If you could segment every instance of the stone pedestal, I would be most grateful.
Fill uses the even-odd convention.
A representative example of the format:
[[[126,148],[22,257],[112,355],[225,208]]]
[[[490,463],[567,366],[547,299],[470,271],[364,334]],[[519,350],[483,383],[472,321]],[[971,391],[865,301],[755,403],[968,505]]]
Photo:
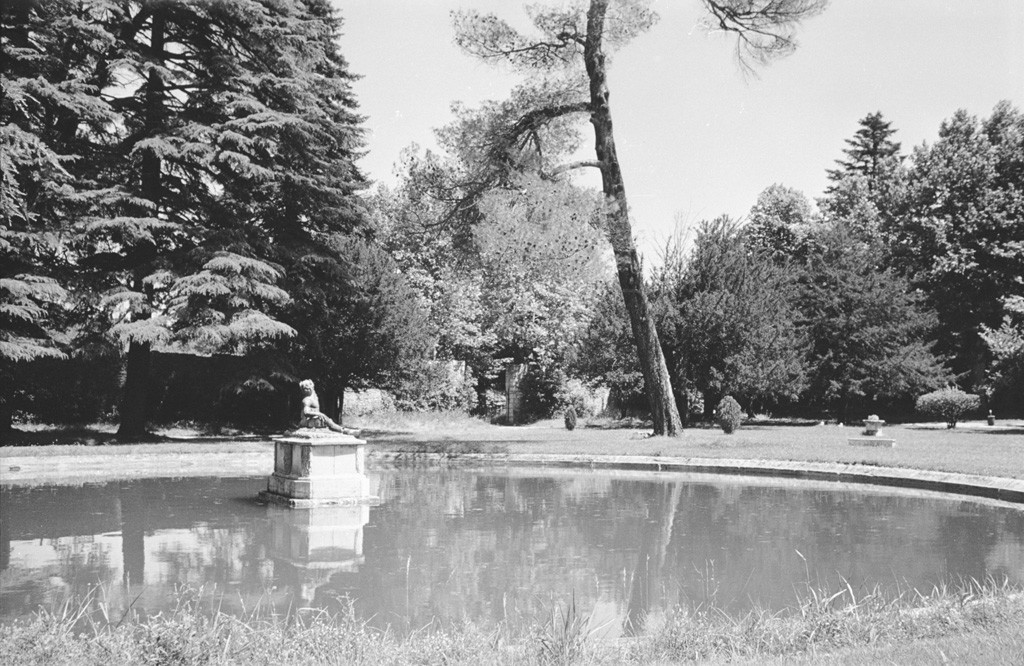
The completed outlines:
[[[369,493],[369,481],[365,469],[365,441],[352,436],[327,430],[303,428],[275,439],[275,459],[274,472],[268,479],[267,490],[258,494],[261,500],[294,507],[308,507],[367,503],[376,500]]]
[[[864,437],[854,437],[848,438],[848,444],[852,446],[859,446],[882,447],[891,448],[894,446],[895,440],[890,438],[871,436]]]
[[[890,438],[882,437],[881,427],[886,423],[876,415],[871,415],[868,419],[864,420],[864,430],[861,437],[854,437],[848,438],[848,445],[861,446],[884,447],[890,448],[894,446],[895,441]]]

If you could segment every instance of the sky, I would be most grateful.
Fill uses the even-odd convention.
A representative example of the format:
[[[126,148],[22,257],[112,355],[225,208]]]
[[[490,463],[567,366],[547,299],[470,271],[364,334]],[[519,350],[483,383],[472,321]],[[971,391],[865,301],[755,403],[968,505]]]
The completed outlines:
[[[960,108],[980,117],[988,116],[997,102],[1006,99],[1024,110],[1024,0],[834,0],[825,12],[800,26],[796,53],[757,70],[757,77],[744,76],[735,59],[733,37],[701,28],[700,0],[653,0],[661,21],[613,57],[608,75],[615,135],[638,246],[649,262],[657,262],[658,247],[677,229],[685,233],[702,220],[722,215],[744,216],[764,189],[775,182],[803,191],[813,201],[827,185],[826,174],[865,115],[879,110],[892,124],[905,151],[936,139],[941,122]],[[341,49],[353,72],[363,77],[353,86],[366,122],[368,155],[359,162],[365,174],[376,183],[395,184],[394,166],[404,148],[413,143],[436,149],[433,131],[451,121],[451,103],[458,100],[472,107],[487,99],[502,99],[521,78],[515,71],[474,60],[455,46],[449,12],[460,7],[492,12],[518,26],[528,26],[522,3],[506,0],[335,0],[344,21]]]

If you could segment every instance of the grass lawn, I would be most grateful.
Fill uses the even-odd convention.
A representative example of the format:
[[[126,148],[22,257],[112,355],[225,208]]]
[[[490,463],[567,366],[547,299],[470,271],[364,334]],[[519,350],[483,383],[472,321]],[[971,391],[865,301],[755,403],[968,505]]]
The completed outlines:
[[[359,421],[368,440],[379,443],[387,449],[414,452],[476,452],[487,453],[591,455],[657,455],[690,458],[716,458],[849,463],[1024,479],[1024,421],[1008,422],[991,429],[980,422],[967,422],[951,430],[941,424],[887,425],[882,434],[897,441],[894,448],[850,446],[847,439],[861,434],[859,428],[830,425],[787,426],[768,424],[745,425],[730,436],[712,428],[690,428],[677,438],[648,437],[644,428],[581,427],[570,432],[558,421],[545,421],[528,426],[506,427],[479,423],[445,424],[416,421],[404,426],[399,420],[387,422]]]
[[[835,462],[1024,479],[1024,421],[1004,421],[992,428],[981,422],[966,422],[951,430],[939,423],[885,426],[883,435],[895,439],[894,448],[850,446],[846,439],[859,435],[860,428],[831,425],[779,425],[768,423],[746,424],[730,436],[711,428],[688,428],[677,438],[650,437],[641,423],[628,427],[597,420],[568,432],[559,420],[544,421],[526,426],[496,426],[458,415],[399,415],[351,420],[347,425],[364,428],[362,436],[383,450],[416,453],[463,453],[597,455],[656,455],[686,458],[717,458],[792,461]],[[116,444],[113,427],[96,426],[76,429],[32,428],[15,434],[15,446],[0,447],[0,458],[27,456],[92,455],[132,456],[146,453],[247,452],[264,450],[269,437],[236,432],[222,433],[215,438],[195,436],[205,434],[193,428],[169,428],[156,431],[161,440],[150,443]]]

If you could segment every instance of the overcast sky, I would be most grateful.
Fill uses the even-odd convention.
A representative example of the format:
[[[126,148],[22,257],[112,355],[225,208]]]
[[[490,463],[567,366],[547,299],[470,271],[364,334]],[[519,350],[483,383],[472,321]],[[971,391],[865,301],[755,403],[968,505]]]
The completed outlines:
[[[686,226],[720,214],[745,215],[762,189],[776,182],[799,189],[814,199],[826,185],[825,170],[831,167],[863,115],[880,110],[894,125],[905,150],[936,138],[939,125],[959,107],[983,117],[1003,98],[1024,109],[1024,0],[834,0],[826,12],[801,27],[797,52],[760,70],[758,78],[744,78],[735,61],[732,37],[700,28],[700,0],[654,0],[661,22],[614,57],[610,73],[612,112],[635,233],[651,262],[656,248],[681,220]],[[450,103],[457,100],[473,105],[485,99],[502,99],[518,78],[513,72],[475,61],[454,46],[449,11],[467,6],[493,12],[519,25],[525,18],[521,3],[508,0],[335,0],[345,21],[341,48],[353,72],[363,77],[354,87],[367,123],[369,153],[360,164],[373,181],[394,183],[393,167],[402,149],[412,143],[436,148],[432,130],[450,121]]]

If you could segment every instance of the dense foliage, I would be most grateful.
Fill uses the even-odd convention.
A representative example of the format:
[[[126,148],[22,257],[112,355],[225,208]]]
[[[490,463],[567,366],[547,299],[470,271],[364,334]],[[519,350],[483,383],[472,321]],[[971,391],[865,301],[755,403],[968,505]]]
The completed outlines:
[[[803,354],[805,337],[798,327],[795,283],[790,273],[759,254],[750,251],[739,224],[725,217],[701,224],[691,252],[686,254],[678,240],[669,242],[662,265],[653,278],[657,316],[677,390],[694,390],[702,394],[709,417],[711,407],[725,394],[739,395],[750,405],[766,406],[797,398],[806,382]]]
[[[52,331],[62,330],[61,342],[72,350],[103,334],[128,353],[120,415],[122,435],[139,435],[154,407],[146,403],[154,349],[199,353],[260,354],[301,333],[305,339],[330,333],[300,330],[285,321],[303,287],[300,266],[336,253],[333,246],[354,234],[366,234],[367,216],[356,192],[366,184],[354,163],[364,143],[347,64],[337,48],[342,20],[326,0],[166,2],[48,0],[6,3],[3,11],[2,196],[4,266],[0,294],[5,306],[0,324],[4,363],[58,353]],[[384,371],[375,360],[346,370],[352,384]],[[272,364],[281,387],[295,378],[294,358]],[[403,308],[400,286],[397,293],[381,296],[375,306]],[[61,300],[61,320],[48,325],[44,304]],[[267,387],[266,379],[253,376],[241,382]],[[328,314],[327,328],[349,325]]]
[[[341,414],[344,390],[374,387],[396,389],[404,377],[422,373],[434,341],[419,296],[404,275],[400,273],[391,257],[375,245],[359,239],[336,237],[324,246],[320,253],[303,256],[296,261],[289,276],[295,297],[284,316],[299,332],[294,344],[298,370],[304,375],[321,379],[321,409],[333,415]]]
[[[1024,296],[1015,295],[1004,298],[1003,303],[1005,314],[1000,328],[992,328],[982,325],[981,335],[994,359],[989,369],[989,388],[998,393],[1008,394],[1016,389],[1018,398],[1024,395],[1021,391],[1024,386]]]
[[[898,209],[891,224],[884,229],[892,264],[924,292],[938,314],[937,351],[949,356],[952,367],[972,389],[981,387],[991,358],[982,337],[983,327],[998,327],[1004,317],[1006,297],[1024,296],[1024,113],[1002,101],[985,120],[959,110],[941,125],[937,142],[920,146],[912,153],[904,205]]]
[[[941,386],[949,375],[933,352],[927,338],[935,326],[935,315],[926,308],[920,295],[912,290],[907,281],[877,263],[878,248],[858,241],[842,226],[825,226],[818,235],[821,251],[809,257],[801,276],[799,303],[809,341],[807,352],[809,384],[803,400],[831,412],[842,421],[856,420],[859,413],[873,411],[878,404],[896,408],[922,392]]]
[[[529,365],[526,411],[536,417],[549,417],[557,405],[555,395],[565,377],[565,369],[577,353],[577,344],[592,315],[597,286],[609,272],[599,226],[601,198],[566,181],[547,181],[532,173],[514,170],[505,174],[485,192],[475,192],[476,170],[489,168],[473,148],[493,140],[488,132],[509,111],[487,107],[479,111],[459,110],[457,120],[439,133],[446,153],[422,153],[413,147],[406,152],[399,186],[379,189],[372,201],[379,237],[427,308],[428,326],[437,341],[432,356],[439,361],[465,361],[477,378],[478,412],[488,413],[488,390],[504,390],[504,374],[511,365]],[[503,170],[513,166],[502,162]]]

